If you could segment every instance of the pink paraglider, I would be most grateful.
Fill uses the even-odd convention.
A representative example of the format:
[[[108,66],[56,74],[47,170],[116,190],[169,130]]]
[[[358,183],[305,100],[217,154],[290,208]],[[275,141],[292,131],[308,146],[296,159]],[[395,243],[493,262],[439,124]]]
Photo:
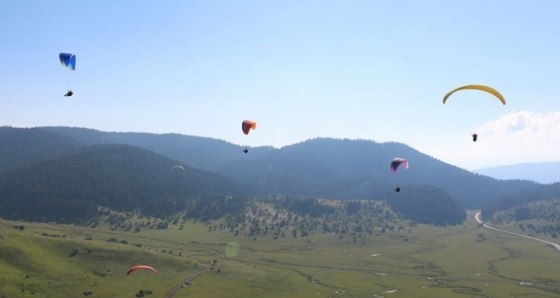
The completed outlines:
[[[391,163],[390,168],[393,173],[396,173],[398,167],[402,165],[405,169],[408,169],[409,167],[408,161],[402,158],[397,157],[396,159],[395,157]]]

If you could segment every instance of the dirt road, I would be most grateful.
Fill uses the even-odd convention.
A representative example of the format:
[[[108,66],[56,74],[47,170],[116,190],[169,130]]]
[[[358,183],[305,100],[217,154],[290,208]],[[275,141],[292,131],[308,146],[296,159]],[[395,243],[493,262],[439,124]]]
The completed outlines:
[[[184,285],[188,283],[192,283],[194,280],[195,279],[203,273],[209,271],[211,268],[211,266],[207,266],[205,269],[195,273],[189,276],[182,282],[176,285],[168,291],[168,293],[163,297],[166,298],[170,298],[174,296],[176,292],[180,289],[182,285]]]
[[[481,212],[477,212],[475,215],[475,219],[478,223],[483,225],[483,227],[496,231],[506,233],[520,237],[536,241],[550,245],[558,251],[560,251],[560,245],[556,244],[556,243],[540,239],[525,235],[505,230],[486,225],[480,218]]]

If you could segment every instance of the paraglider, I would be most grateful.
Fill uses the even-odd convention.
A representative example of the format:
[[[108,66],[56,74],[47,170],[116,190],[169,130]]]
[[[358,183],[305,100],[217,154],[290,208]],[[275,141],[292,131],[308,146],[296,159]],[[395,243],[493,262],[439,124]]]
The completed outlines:
[[[486,92],[493,95],[504,105],[506,105],[506,101],[502,94],[495,89],[491,87],[483,85],[466,85],[454,89],[450,91],[444,96],[443,100],[443,104],[445,104],[448,98],[454,93],[461,90],[477,90]],[[474,143],[475,141],[476,143],[478,135],[476,133],[471,135]]]
[[[248,135],[251,129],[256,129],[256,122],[249,120],[244,120],[242,123],[242,130],[245,135]],[[245,149],[243,151],[245,154],[248,153],[248,149],[246,146]]]
[[[151,271],[156,275],[158,274],[156,270],[152,267],[147,265],[137,265],[132,267],[127,271],[126,275],[128,276],[131,273],[137,270],[147,270]]]
[[[402,158],[397,157],[395,158],[394,158],[390,165],[390,168],[393,173],[396,173],[398,168],[402,165],[405,169],[408,169],[409,167],[408,161]],[[399,193],[401,189],[397,186],[398,187],[394,189],[395,192]]]
[[[59,59],[62,66],[68,68],[73,71],[75,70],[76,62],[76,57],[74,54],[68,53],[60,53],[59,55]],[[63,96],[67,97],[71,97],[74,93],[70,90],[68,90],[68,92]]]
[[[397,168],[402,165],[405,169],[408,169],[409,167],[408,161],[402,158],[397,157],[395,158],[394,158],[390,165],[390,168],[393,173],[395,173],[397,172]]]
[[[177,166],[173,166],[172,169],[173,170],[180,170],[185,171],[185,168],[184,167],[180,165],[175,165]]]
[[[60,53],[59,55],[59,59],[62,65],[63,66],[68,68],[71,70],[75,70],[76,61],[76,57],[74,54],[66,53]]]
[[[242,123],[242,130],[245,135],[248,135],[250,131],[250,129],[256,129],[256,122],[249,120],[244,120]]]
[[[461,90],[478,90],[483,91],[489,93],[493,95],[504,105],[506,104],[506,101],[502,94],[501,94],[495,89],[491,87],[483,85],[466,85],[454,89],[450,91],[444,96],[443,100],[443,104],[445,104],[448,98],[454,93]]]
[[[180,165],[176,165],[171,168],[172,171],[176,173],[176,176],[178,179],[180,171],[181,172],[184,172],[185,170],[185,168],[184,167]]]

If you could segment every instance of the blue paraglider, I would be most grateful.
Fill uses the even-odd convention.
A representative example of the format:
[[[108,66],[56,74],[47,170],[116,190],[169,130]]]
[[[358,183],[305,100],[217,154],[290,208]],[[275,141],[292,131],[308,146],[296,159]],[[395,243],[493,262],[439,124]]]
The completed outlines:
[[[61,63],[63,67],[66,67],[73,71],[75,70],[76,62],[76,57],[74,54],[66,53],[60,53],[59,56],[60,63]],[[73,96],[73,92],[71,90],[67,90],[69,91],[63,96],[68,97]]]
[[[72,70],[75,70],[76,61],[76,57],[74,54],[66,53],[60,53],[59,55],[59,59],[61,63],[64,67],[67,67]]]

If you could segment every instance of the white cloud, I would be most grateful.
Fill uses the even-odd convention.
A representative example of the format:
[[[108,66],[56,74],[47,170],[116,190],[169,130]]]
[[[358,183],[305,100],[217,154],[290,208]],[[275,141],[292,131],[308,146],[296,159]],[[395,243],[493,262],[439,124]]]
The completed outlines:
[[[512,141],[520,141],[520,137],[524,142],[526,137],[532,140],[546,142],[560,142],[560,111],[552,112],[543,115],[528,111],[522,111],[509,113],[494,121],[485,124],[477,129],[481,137],[495,137]]]
[[[468,135],[463,136],[460,140],[450,141],[438,148],[426,148],[425,152],[452,164],[471,170],[494,166],[530,162],[553,161],[560,161],[560,110],[543,114],[527,111],[520,111],[506,114],[497,119],[484,124],[474,130],[479,136],[477,143],[473,143]]]

